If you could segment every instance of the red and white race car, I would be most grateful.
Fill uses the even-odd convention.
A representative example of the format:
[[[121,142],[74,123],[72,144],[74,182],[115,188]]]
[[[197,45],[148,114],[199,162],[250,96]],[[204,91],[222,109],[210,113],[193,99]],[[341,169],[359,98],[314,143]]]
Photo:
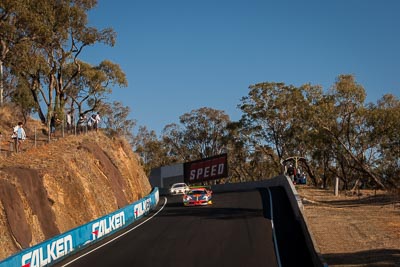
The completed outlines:
[[[207,188],[200,187],[198,188],[193,188],[188,191],[183,197],[183,202],[184,206],[189,206],[208,205],[212,204],[212,191],[207,189]]]

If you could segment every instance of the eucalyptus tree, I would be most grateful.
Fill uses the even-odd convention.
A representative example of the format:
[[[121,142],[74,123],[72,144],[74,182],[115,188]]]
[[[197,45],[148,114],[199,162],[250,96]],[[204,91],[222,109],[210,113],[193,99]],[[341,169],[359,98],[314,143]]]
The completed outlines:
[[[35,1],[22,1],[25,7],[16,10],[15,17],[27,20],[25,24],[19,24],[19,30],[29,37],[30,42],[20,46],[18,52],[18,57],[14,57],[12,67],[16,73],[28,80],[33,97],[36,102],[40,118],[44,122],[49,119],[54,111],[61,111],[69,97],[69,90],[71,90],[74,79],[81,74],[81,63],[78,59],[84,49],[97,43],[114,46],[116,33],[110,28],[101,30],[88,26],[87,17],[87,12],[96,6],[97,0],[63,0],[59,1],[49,0],[37,0]],[[24,14],[25,9],[29,9],[29,17]],[[43,112],[41,103],[45,106],[45,112]],[[68,76],[65,75],[68,68]]]
[[[123,87],[127,87],[127,82],[125,74],[118,65],[107,60],[103,60],[98,66],[93,66],[90,64],[84,62],[78,61],[80,68],[80,72],[79,76],[75,76],[73,74],[75,70],[74,64],[70,64],[66,70],[64,75],[68,78],[68,75],[74,76],[68,91],[67,94],[70,99],[70,110],[78,109],[78,114],[86,114],[100,109],[102,104],[106,102],[107,96],[112,93],[112,88],[116,86]]]
[[[165,126],[162,131],[161,138],[162,142],[163,142],[166,149],[166,153],[168,157],[175,158],[179,161],[189,161],[191,158],[191,154],[188,148],[183,144],[184,132],[184,128],[176,123],[170,123]]]
[[[319,185],[322,183],[325,188],[331,175],[329,170],[330,164],[333,160],[334,156],[332,149],[331,139],[319,131],[319,117],[330,117],[329,108],[331,103],[330,99],[325,97],[323,89],[320,85],[313,85],[308,83],[301,86],[300,89],[304,98],[302,102],[302,107],[299,111],[297,120],[301,122],[302,127],[298,130],[294,140],[297,140],[298,147],[297,154],[303,158],[300,162],[304,171],[307,172],[309,177],[314,185]]]
[[[12,77],[11,72],[11,67],[13,64],[13,59],[17,56],[23,54],[21,49],[28,46],[37,37],[32,33],[36,27],[35,20],[35,16],[32,14],[31,9],[32,4],[26,0],[17,1],[13,0],[2,0],[0,3],[0,102],[3,104],[4,89],[10,89],[14,87],[10,86],[6,86],[6,77]]]
[[[251,168],[249,168],[248,163],[251,153],[247,144],[246,139],[246,135],[243,127],[240,121],[238,122],[234,121],[227,124],[228,135],[224,138],[227,145],[228,154],[231,155],[228,157],[229,163],[229,169],[230,177],[231,181],[240,182],[251,180],[254,176]]]
[[[249,86],[249,94],[241,99],[242,103],[238,106],[243,112],[241,123],[246,134],[244,136],[253,151],[261,151],[273,161],[276,170],[279,174],[283,171],[281,163],[286,157],[300,154],[304,152],[305,145],[304,141],[305,131],[309,128],[305,124],[304,116],[307,114],[309,102],[304,93],[302,88],[298,88],[291,85],[286,85],[282,83],[265,82]]]
[[[369,142],[375,144],[374,156],[376,155],[374,164],[376,171],[388,187],[400,188],[400,125],[399,121],[400,113],[400,101],[395,95],[387,94],[377,101],[377,104],[370,103],[368,106],[368,113],[366,114],[367,126],[371,133],[369,138]]]
[[[34,111],[36,111],[36,104],[31,94],[29,89],[29,85],[26,84],[22,78],[17,85],[16,83],[16,90],[13,90],[11,94],[11,99],[14,104],[19,110],[21,113],[24,120],[24,124],[26,124],[29,115]]]
[[[384,187],[380,177],[374,172],[373,168],[375,161],[375,143],[370,143],[370,131],[367,125],[366,116],[367,111],[364,105],[366,95],[363,87],[356,82],[353,75],[339,75],[335,83],[326,97],[325,106],[320,106],[321,108],[318,118],[319,129],[324,133],[330,137],[333,144],[336,162],[332,166],[331,170],[335,172],[335,175],[343,181],[346,189],[348,188],[350,182],[354,181],[358,177],[367,177],[372,179],[379,187]]]
[[[179,116],[181,125],[175,124],[171,124],[164,127],[162,135],[163,142],[168,146],[169,154],[179,158],[184,161],[193,160],[201,158],[205,158],[226,152],[226,145],[223,138],[227,135],[227,124],[230,122],[229,117],[224,111],[204,107]]]
[[[130,112],[130,108],[128,106],[124,106],[121,102],[115,101],[112,103],[102,103],[98,108],[102,118],[101,118],[104,125],[104,130],[106,134],[112,137],[115,136],[121,136],[127,138],[128,142],[132,144],[134,139],[133,134],[133,129],[136,125],[136,121],[128,118]]]
[[[134,137],[132,145],[134,150],[140,157],[145,170],[148,175],[150,175],[150,171],[155,168],[172,164],[178,161],[172,157],[167,156],[167,148],[162,141],[158,139],[156,134],[154,130],[149,131],[146,126],[140,126],[137,133]]]
[[[230,177],[231,181],[254,181],[266,179],[275,176],[279,171],[280,167],[275,165],[275,160],[276,156],[269,146],[254,146],[254,142],[251,139],[251,133],[242,125],[242,121],[228,123],[227,130],[228,128],[228,134],[225,139],[226,141],[228,154],[230,155],[228,158]]]

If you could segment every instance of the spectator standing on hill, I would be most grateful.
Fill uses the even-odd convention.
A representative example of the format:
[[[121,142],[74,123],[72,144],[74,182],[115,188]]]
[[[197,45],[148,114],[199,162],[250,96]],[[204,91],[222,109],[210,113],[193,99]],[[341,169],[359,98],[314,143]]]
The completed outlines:
[[[68,111],[66,115],[66,119],[67,133],[70,133],[72,129],[72,122],[71,111]]]
[[[98,111],[97,113],[94,117],[95,121],[94,124],[94,128],[96,131],[96,132],[98,131],[98,127],[101,121],[100,113]]]
[[[294,182],[295,174],[295,169],[292,164],[290,164],[288,169],[287,172],[292,182]]]
[[[58,117],[57,113],[54,113],[52,117],[51,116],[50,125],[50,136],[53,137],[55,136],[56,128],[57,125],[60,124],[61,121],[60,120]]]
[[[26,134],[24,129],[23,128],[23,124],[22,122],[18,122],[18,125],[14,127],[13,132],[12,139],[13,137],[14,141],[15,150],[17,153],[21,151],[23,142],[26,138]]]
[[[92,130],[92,126],[93,126],[95,121],[93,116],[95,115],[91,115],[91,117],[90,115],[87,121],[88,130],[90,130],[88,131]]]
[[[81,113],[77,122],[78,133],[82,133],[84,130],[84,126],[86,125],[84,125],[86,121],[86,117],[85,115]]]

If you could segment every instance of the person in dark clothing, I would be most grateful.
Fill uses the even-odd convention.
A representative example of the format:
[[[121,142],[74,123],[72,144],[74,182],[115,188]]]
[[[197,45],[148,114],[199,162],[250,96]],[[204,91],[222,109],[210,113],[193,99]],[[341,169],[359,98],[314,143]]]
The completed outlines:
[[[295,172],[295,168],[291,165],[289,165],[289,167],[287,171],[288,174],[292,182],[294,182]]]
[[[54,113],[52,117],[51,116],[50,125],[50,136],[53,137],[55,136],[56,128],[57,125],[61,123],[60,119],[58,117],[57,113]]]

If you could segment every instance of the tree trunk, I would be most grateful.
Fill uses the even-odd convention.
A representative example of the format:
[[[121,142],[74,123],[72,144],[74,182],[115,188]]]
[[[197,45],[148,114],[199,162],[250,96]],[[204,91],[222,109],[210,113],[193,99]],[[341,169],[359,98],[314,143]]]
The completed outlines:
[[[339,143],[346,151],[350,156],[365,173],[375,181],[377,185],[379,185],[382,189],[386,189],[385,185],[382,183],[381,179],[374,174],[369,168],[369,167],[365,165],[355,156],[351,152],[342,141],[338,138],[326,127],[323,128],[328,131]]]

